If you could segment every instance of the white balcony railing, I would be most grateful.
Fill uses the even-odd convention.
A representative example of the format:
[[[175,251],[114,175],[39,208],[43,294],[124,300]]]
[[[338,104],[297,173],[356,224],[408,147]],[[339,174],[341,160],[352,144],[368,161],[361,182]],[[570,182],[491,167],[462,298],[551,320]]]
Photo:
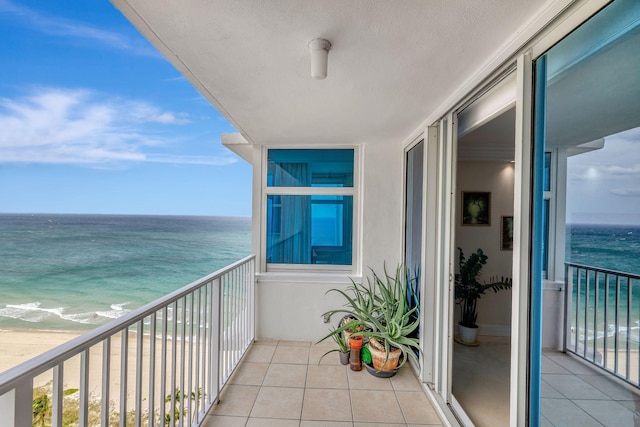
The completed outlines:
[[[64,425],[141,426],[192,426],[200,424],[211,407],[218,399],[219,393],[253,340],[255,329],[255,257],[250,256],[159,299],[0,374],[0,426],[31,427],[34,422],[44,426],[60,427]]]
[[[611,373],[617,377],[636,387],[640,387],[640,275],[614,271],[583,265],[566,263],[565,322],[565,350]]]

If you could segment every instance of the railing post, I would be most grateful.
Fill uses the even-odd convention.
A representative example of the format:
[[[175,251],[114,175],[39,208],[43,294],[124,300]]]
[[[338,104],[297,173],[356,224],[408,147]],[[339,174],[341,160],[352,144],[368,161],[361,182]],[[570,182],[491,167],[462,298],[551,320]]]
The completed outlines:
[[[30,378],[18,384],[13,390],[6,393],[0,397],[0,427],[32,427],[33,399],[33,379]]]
[[[571,267],[567,264],[565,264],[565,289],[564,302],[565,306],[564,315],[564,330],[563,349],[563,353],[566,353],[568,347],[567,343],[571,336],[571,328],[569,320],[571,317],[571,311],[570,302],[572,297],[573,289],[573,282],[571,272]]]
[[[63,407],[64,385],[64,363],[61,363],[53,368],[52,402],[52,427],[62,427],[62,413]]]
[[[215,391],[215,396],[212,403],[218,403],[220,396],[220,350],[222,315],[221,311],[222,287],[222,282],[221,278],[213,280],[211,315],[212,322],[211,329],[212,333],[211,342],[211,356],[210,361],[211,383],[212,384],[211,391]]]
[[[257,288],[255,277],[255,259],[251,259],[249,266],[249,291],[250,299],[249,312],[250,336],[252,343],[255,339],[256,323],[256,294]]]
[[[80,379],[79,402],[79,423],[80,427],[85,427],[88,425],[89,413],[89,380],[90,352],[90,348],[88,348],[81,353]]]

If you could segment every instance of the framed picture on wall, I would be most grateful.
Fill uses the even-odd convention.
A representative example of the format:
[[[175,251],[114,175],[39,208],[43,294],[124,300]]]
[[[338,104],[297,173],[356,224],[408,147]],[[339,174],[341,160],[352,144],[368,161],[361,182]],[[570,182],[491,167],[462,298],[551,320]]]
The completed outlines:
[[[501,216],[501,250],[513,250],[513,216]]]
[[[468,192],[462,192],[462,226],[470,225],[489,226],[490,224],[490,192]]]

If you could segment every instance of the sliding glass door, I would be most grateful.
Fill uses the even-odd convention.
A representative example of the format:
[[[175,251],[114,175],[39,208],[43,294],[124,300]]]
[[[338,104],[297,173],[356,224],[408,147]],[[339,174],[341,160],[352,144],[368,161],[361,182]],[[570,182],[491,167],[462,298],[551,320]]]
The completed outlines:
[[[616,0],[574,31],[536,60],[535,121],[533,259],[532,272],[530,425],[563,425],[569,415],[573,424],[633,425],[638,413],[625,402],[637,400],[640,393],[639,355],[640,294],[640,113],[640,2],[633,0]],[[582,359],[581,371],[572,370],[576,359]],[[627,383],[627,387],[614,387],[614,379]]]

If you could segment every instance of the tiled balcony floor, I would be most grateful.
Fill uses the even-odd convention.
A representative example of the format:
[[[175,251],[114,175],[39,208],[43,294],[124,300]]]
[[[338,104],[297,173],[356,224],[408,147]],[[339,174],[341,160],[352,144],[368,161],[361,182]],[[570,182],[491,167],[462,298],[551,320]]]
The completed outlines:
[[[560,352],[546,349],[543,353],[542,364],[541,402],[541,426],[564,426],[568,425],[591,426],[604,426],[627,427],[640,426],[640,394],[615,381],[606,373],[588,365]]]
[[[259,341],[253,344],[243,362],[238,368],[221,394],[220,403],[212,409],[203,425],[207,427],[218,426],[232,427],[241,426],[315,427],[348,426],[357,427],[432,426],[442,425],[438,416],[420,386],[410,367],[406,364],[394,377],[387,379],[373,377],[365,369],[357,372],[339,364],[337,352],[329,354],[318,364],[321,355],[333,347],[323,344],[313,345],[309,342],[273,341]]]
[[[542,354],[540,427],[588,426],[635,427],[640,426],[640,395],[638,391],[615,380],[607,373],[562,352],[545,349]],[[454,351],[454,373],[453,380],[454,394],[468,415],[478,427],[509,426],[509,403],[510,347],[508,338],[483,336],[479,347],[467,347],[456,343]]]

